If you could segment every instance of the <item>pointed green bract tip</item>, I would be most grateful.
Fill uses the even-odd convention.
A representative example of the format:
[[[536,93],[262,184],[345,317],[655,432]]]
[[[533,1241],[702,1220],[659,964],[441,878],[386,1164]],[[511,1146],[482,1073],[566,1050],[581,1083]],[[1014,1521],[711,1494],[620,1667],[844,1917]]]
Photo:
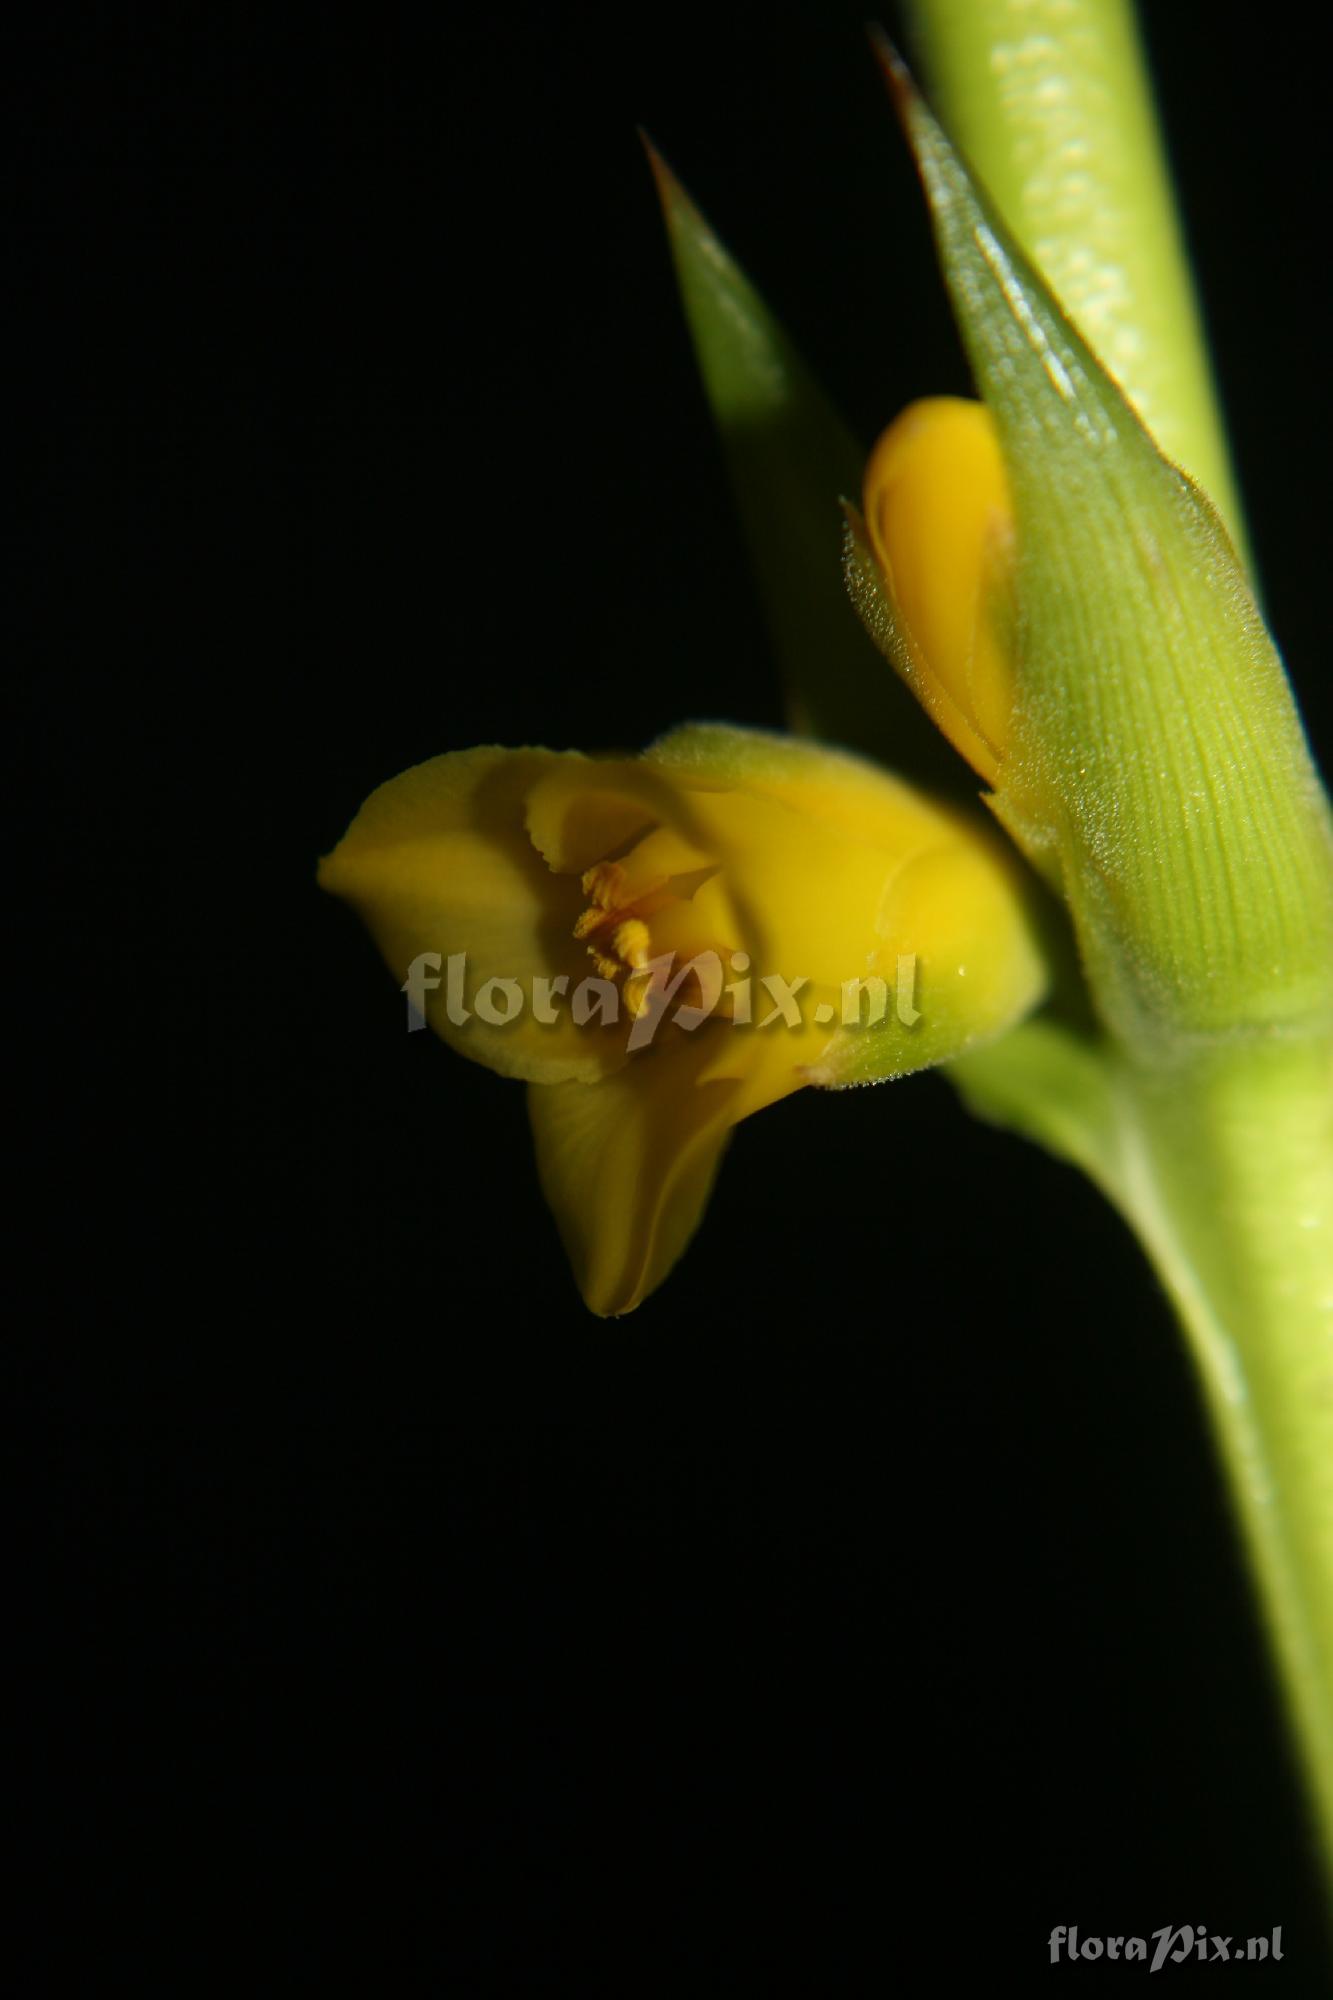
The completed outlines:
[[[722,443],[760,595],[797,727],[867,751],[944,790],[973,790],[952,754],[876,659],[849,606],[840,580],[841,501],[860,491],[865,452],[824,393],[794,343],[647,135],[640,132],[663,211],[684,313],[708,404]]]
[[[645,129],[639,126],[638,135],[654,178],[657,193],[669,225],[677,209],[686,209],[701,222],[688,195]]]

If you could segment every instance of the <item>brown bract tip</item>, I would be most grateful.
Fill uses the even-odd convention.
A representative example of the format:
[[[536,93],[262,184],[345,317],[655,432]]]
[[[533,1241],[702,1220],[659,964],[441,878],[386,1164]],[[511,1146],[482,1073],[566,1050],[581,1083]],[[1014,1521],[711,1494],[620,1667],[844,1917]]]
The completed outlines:
[[[867,25],[867,32],[873,53],[879,65],[899,119],[906,125],[911,110],[919,95],[912,73],[883,28],[876,22]]]
[[[659,198],[665,211],[692,207],[687,193],[644,128],[640,126],[636,128],[653,174]]]

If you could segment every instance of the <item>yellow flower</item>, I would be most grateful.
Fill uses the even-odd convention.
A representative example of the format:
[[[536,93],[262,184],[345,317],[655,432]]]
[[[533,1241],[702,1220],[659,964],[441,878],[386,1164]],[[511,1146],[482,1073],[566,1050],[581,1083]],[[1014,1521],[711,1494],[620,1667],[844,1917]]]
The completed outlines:
[[[599,1315],[627,1313],[660,1283],[694,1232],[732,1127],[805,1084],[835,1087],[897,1075],[941,1060],[1003,1029],[1040,998],[1045,975],[1010,861],[988,835],[868,763],[806,742],[710,725],[676,730],[636,760],[489,747],[439,756],[378,788],[320,871],[320,881],[362,915],[390,967],[434,1027],[458,1052],[527,1083],[539,1174],[586,1302]]]
[[[993,420],[983,403],[954,398],[929,398],[910,405],[881,436],[867,464],[863,493],[865,525],[876,563],[889,590],[898,628],[887,651],[940,729],[988,783],[994,784],[1009,741],[1015,683],[1005,619],[1010,613],[1007,584],[1013,546],[1013,520],[1006,476]]]

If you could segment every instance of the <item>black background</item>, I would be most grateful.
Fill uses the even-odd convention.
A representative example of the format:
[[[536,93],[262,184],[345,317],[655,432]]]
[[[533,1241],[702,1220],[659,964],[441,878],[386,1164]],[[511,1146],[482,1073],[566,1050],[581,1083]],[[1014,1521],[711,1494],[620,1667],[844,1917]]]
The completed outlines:
[[[90,1933],[115,1969],[141,1968],[188,1916],[177,1979],[239,1942],[262,1981],[293,1988],[353,1917],[370,1923],[388,1991],[410,1947],[442,1992],[581,1990],[834,1993],[1044,1979],[1052,1924],[1108,1936],[1192,1921],[1240,1935],[1284,1924],[1290,1989],[1317,1992],[1318,1884],[1182,1343],[1126,1232],[1074,1174],[966,1117],[938,1077],[832,1099],[804,1092],[738,1132],[699,1240],[667,1286],[620,1325],[583,1314],[535,1187],[521,1092],[403,1029],[402,1001],[350,915],[315,892],[311,871],[375,783],[433,752],[483,741],[635,746],[688,716],[780,723],[774,672],[681,321],[635,122],[648,127],[868,440],[913,395],[967,387],[914,182],[866,49],[857,4],[785,12],[379,11],[354,25],[263,10],[92,11],[7,30],[24,221],[9,273],[24,318],[18,593],[35,611],[20,692],[21,857],[36,883],[14,1054],[40,1114],[21,1151],[27,1286],[11,1351],[11,1453],[31,1475],[15,1524],[33,1783],[21,1824],[58,1905],[34,1944],[28,1990]],[[1323,147],[1312,47],[1257,9],[1149,8],[1151,40],[1270,610],[1317,743],[1330,743],[1324,639],[1324,344],[1309,298]],[[109,1930],[88,1899],[110,1879]]]

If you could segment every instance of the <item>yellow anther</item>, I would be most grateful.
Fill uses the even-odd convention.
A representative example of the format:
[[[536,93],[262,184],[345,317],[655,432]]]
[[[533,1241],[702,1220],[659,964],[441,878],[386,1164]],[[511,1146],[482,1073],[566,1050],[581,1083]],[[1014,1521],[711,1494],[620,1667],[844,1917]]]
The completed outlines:
[[[640,974],[631,976],[626,982],[623,991],[624,1004],[627,1015],[632,1019],[637,1019],[649,1002],[654,983],[653,979]]]
[[[581,878],[582,891],[599,910],[605,912],[620,906],[625,899],[622,893],[626,883],[625,870],[618,862],[603,861],[588,869]]]
[[[588,946],[588,952],[593,961],[595,972],[602,978],[614,981],[620,978],[625,969],[621,962],[604,954],[595,946]]]
[[[613,949],[626,966],[634,970],[640,970],[647,965],[651,951],[651,936],[647,924],[636,918],[625,921],[618,925],[612,936]]]

